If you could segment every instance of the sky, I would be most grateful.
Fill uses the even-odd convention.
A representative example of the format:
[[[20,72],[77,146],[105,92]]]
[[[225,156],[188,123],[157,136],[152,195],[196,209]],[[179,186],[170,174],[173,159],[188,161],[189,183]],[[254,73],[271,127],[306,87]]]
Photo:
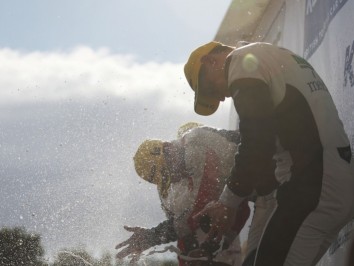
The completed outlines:
[[[40,234],[48,259],[60,249],[81,246],[95,253],[108,251],[114,253],[114,246],[129,236],[122,225],[154,226],[164,219],[155,187],[139,179],[134,170],[132,158],[139,144],[146,139],[156,138],[166,140],[174,140],[179,126],[192,120],[215,127],[228,128],[230,101],[223,103],[215,114],[209,117],[194,115],[193,106],[194,95],[184,78],[183,66],[191,51],[198,46],[213,39],[231,1],[227,0],[166,0],[139,1],[129,0],[69,0],[2,1],[0,11],[0,191],[0,226],[23,226],[30,231]]]

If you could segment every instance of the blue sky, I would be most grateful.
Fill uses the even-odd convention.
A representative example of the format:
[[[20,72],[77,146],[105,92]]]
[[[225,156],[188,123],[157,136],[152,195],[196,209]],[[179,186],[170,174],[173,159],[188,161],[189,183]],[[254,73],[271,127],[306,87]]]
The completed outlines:
[[[96,253],[107,250],[114,253],[114,245],[130,236],[123,229],[123,225],[154,226],[164,218],[154,186],[141,181],[136,175],[132,163],[132,158],[139,144],[147,138],[174,139],[179,126],[189,121],[196,121],[216,127],[227,127],[230,102],[222,104],[216,114],[209,117],[200,117],[193,113],[193,93],[186,82],[183,73],[183,65],[189,54],[195,47],[213,39],[231,1],[223,0],[138,1],[128,0],[124,1],[62,0],[58,1],[36,0],[28,1],[12,0],[2,1],[0,11],[0,173],[2,184],[0,191],[0,226],[25,226],[28,230],[40,233],[48,256],[52,255],[61,248],[82,245]]]
[[[153,0],[149,1],[109,0],[100,1],[94,0],[80,0],[72,1],[68,0],[54,1],[35,0],[29,1],[14,0],[2,2],[0,13],[0,46],[27,51],[38,51],[69,50],[76,46],[87,45],[94,49],[108,47],[113,53],[137,55],[139,60],[167,61],[178,62],[184,61],[188,52],[196,46],[213,38],[231,0],[220,0],[190,1],[186,0],[176,1]]]

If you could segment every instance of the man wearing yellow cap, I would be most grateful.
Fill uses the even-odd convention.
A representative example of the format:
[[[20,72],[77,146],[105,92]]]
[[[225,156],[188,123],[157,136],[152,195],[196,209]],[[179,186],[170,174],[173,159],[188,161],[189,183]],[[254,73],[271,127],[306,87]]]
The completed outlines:
[[[228,176],[233,164],[233,158],[237,148],[238,138],[238,131],[219,130],[212,128],[189,123],[180,128],[178,132],[179,138],[170,142],[159,140],[146,140],[139,147],[134,157],[135,170],[140,177],[149,182],[157,185],[162,207],[169,219],[151,229],[136,227],[124,227],[133,234],[129,239],[117,245],[117,249],[124,247],[116,256],[122,258],[133,253],[139,254],[143,251],[155,245],[177,241],[179,265],[199,265],[222,266],[241,265],[241,257],[239,240],[237,236],[249,216],[249,208],[246,200],[244,201],[237,221],[233,221],[233,230],[227,236],[220,240],[204,241],[207,236],[207,229],[209,225],[207,217],[203,217],[204,222],[200,225],[193,221],[192,216],[203,208],[208,203],[218,198],[225,184],[224,176]]]
[[[246,197],[255,192],[262,197],[276,191],[276,206],[265,227],[257,250],[255,266],[266,265],[276,266],[287,265],[315,265],[341,228],[354,217],[354,174],[350,144],[327,87],[311,65],[307,61],[288,50],[266,43],[242,43],[234,47],[215,42],[210,42],[194,50],[184,68],[186,79],[195,93],[194,111],[201,115],[211,115],[217,110],[219,103],[227,97],[232,97],[239,120],[241,143],[235,158],[235,164],[220,198],[214,204],[210,204],[195,216],[196,221],[202,214],[211,216],[212,226],[209,235],[222,235],[228,231],[240,203]]]

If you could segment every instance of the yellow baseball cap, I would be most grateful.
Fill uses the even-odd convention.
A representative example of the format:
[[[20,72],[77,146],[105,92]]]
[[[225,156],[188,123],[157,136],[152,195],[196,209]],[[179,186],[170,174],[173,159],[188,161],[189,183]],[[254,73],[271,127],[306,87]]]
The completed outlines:
[[[163,198],[167,195],[167,191],[170,185],[171,181],[170,174],[164,157],[163,150],[163,141],[155,139],[150,139],[144,141],[139,147],[135,154],[134,158],[134,164],[136,172],[140,177],[149,182],[157,185],[159,191]]]
[[[184,69],[185,76],[188,82],[191,87],[195,92],[195,96],[194,109],[197,114],[207,116],[213,114],[218,108],[219,104],[219,100],[209,97],[202,96],[199,92],[199,76],[201,65],[201,58],[205,55],[209,54],[214,48],[222,44],[218,42],[213,41],[199,47],[192,52],[189,58],[187,63],[185,64]]]

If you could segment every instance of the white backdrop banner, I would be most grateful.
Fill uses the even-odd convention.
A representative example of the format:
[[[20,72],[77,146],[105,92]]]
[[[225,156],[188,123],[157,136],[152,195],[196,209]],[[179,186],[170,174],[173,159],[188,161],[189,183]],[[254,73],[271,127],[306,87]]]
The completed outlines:
[[[306,48],[304,51],[304,56],[308,55],[308,59],[311,63],[318,71],[328,86],[350,139],[353,150],[354,148],[354,64],[353,60],[354,50],[354,0],[343,1],[337,0],[326,0],[324,1],[317,1],[312,10],[322,10],[322,13],[326,14],[326,18],[323,22],[324,27],[317,33],[312,30],[312,24],[305,19],[305,33],[304,44],[306,47],[306,34],[314,38],[318,38],[318,46],[314,49],[307,48],[310,52],[306,53]],[[321,31],[325,32],[322,37]],[[306,2],[314,2],[309,0]]]
[[[307,0],[305,10],[304,45],[304,57],[307,59],[315,52],[317,48],[322,42],[327,31],[328,26],[333,19],[348,0],[323,0],[319,1]]]

